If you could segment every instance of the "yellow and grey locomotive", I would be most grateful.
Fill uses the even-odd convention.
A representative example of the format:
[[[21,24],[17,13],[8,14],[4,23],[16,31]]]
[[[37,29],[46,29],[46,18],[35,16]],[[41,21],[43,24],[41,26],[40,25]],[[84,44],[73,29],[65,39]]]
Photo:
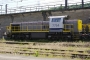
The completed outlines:
[[[37,38],[35,39],[39,38],[42,39],[40,38],[49,39],[71,39],[69,40],[74,39],[78,39],[82,37],[83,33],[83,29],[82,26],[83,28],[82,20],[78,19],[70,20],[66,20],[66,16],[50,16],[49,19],[49,21],[39,21],[25,22],[11,23],[10,22],[10,26],[7,27],[8,32],[8,36],[15,39],[24,39],[24,38],[28,39],[32,39]]]

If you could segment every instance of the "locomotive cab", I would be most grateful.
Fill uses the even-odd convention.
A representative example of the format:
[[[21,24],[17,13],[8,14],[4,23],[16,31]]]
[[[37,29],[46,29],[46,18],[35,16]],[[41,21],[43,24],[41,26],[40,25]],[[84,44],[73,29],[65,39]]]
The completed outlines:
[[[63,32],[64,25],[64,21],[67,16],[50,16],[49,19],[49,32]]]
[[[70,32],[72,31],[65,26],[68,26],[71,27],[72,25],[71,24],[70,25],[69,24],[68,25],[67,24],[65,25],[65,20],[67,20],[68,16],[51,16],[49,17],[49,33],[48,33],[48,37],[52,39],[62,39],[66,37],[66,39],[70,38],[71,39],[71,35]],[[66,37],[67,36],[67,37]],[[68,36],[69,36],[69,37]],[[68,37],[68,38],[67,38]]]

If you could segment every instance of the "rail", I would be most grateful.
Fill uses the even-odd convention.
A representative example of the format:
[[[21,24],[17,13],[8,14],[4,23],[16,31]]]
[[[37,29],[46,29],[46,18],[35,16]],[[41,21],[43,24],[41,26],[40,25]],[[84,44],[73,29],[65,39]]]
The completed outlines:
[[[40,6],[42,5],[38,5],[30,6],[32,5],[24,6],[17,7],[9,8],[7,7],[6,11],[4,8],[4,10],[2,9],[0,10],[0,14],[9,14],[18,13],[29,12],[42,11],[51,11],[55,10],[53,11],[58,10],[62,10],[71,9],[75,9],[86,8],[90,8],[90,1],[86,2],[84,2],[84,6],[82,8],[82,3],[81,2],[75,3],[68,3],[67,9],[66,7],[65,9],[65,4],[57,3],[59,4],[53,4],[49,5],[51,4],[47,4]]]
[[[79,42],[71,42],[65,43],[67,42],[59,43],[61,42],[55,43],[47,42],[49,43],[44,42],[40,43],[42,42],[16,42],[12,41],[14,42],[7,42],[9,43],[5,42],[0,42],[0,53],[11,54],[19,55],[17,54],[21,55],[30,56],[37,56],[35,55],[37,51],[38,53],[39,58],[40,56],[45,57],[56,57],[54,58],[58,57],[59,58],[64,57],[65,58],[66,57],[71,58],[75,58],[73,59],[78,58],[82,58],[79,60],[83,59],[86,60],[84,59],[90,60],[90,46],[89,42],[83,42],[85,43]]]

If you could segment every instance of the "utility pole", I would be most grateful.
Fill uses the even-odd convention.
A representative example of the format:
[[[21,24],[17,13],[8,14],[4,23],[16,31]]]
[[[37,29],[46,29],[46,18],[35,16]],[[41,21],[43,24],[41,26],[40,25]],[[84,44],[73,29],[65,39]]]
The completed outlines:
[[[0,10],[2,10],[2,6],[4,5],[0,5],[1,9],[0,7]]]
[[[18,3],[24,1],[22,0],[12,0],[10,1],[16,2],[17,6],[18,9]]]
[[[67,3],[68,5],[68,0],[65,0],[65,8],[66,10],[68,6]]]
[[[82,9],[84,6],[84,0],[82,0]]]
[[[7,15],[7,3],[5,6],[5,12]]]

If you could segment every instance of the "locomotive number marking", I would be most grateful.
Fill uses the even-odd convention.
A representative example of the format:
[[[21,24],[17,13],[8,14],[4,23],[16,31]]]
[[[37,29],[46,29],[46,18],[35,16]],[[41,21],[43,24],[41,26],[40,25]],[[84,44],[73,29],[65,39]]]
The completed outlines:
[[[53,24],[53,27],[59,27],[59,24]]]

